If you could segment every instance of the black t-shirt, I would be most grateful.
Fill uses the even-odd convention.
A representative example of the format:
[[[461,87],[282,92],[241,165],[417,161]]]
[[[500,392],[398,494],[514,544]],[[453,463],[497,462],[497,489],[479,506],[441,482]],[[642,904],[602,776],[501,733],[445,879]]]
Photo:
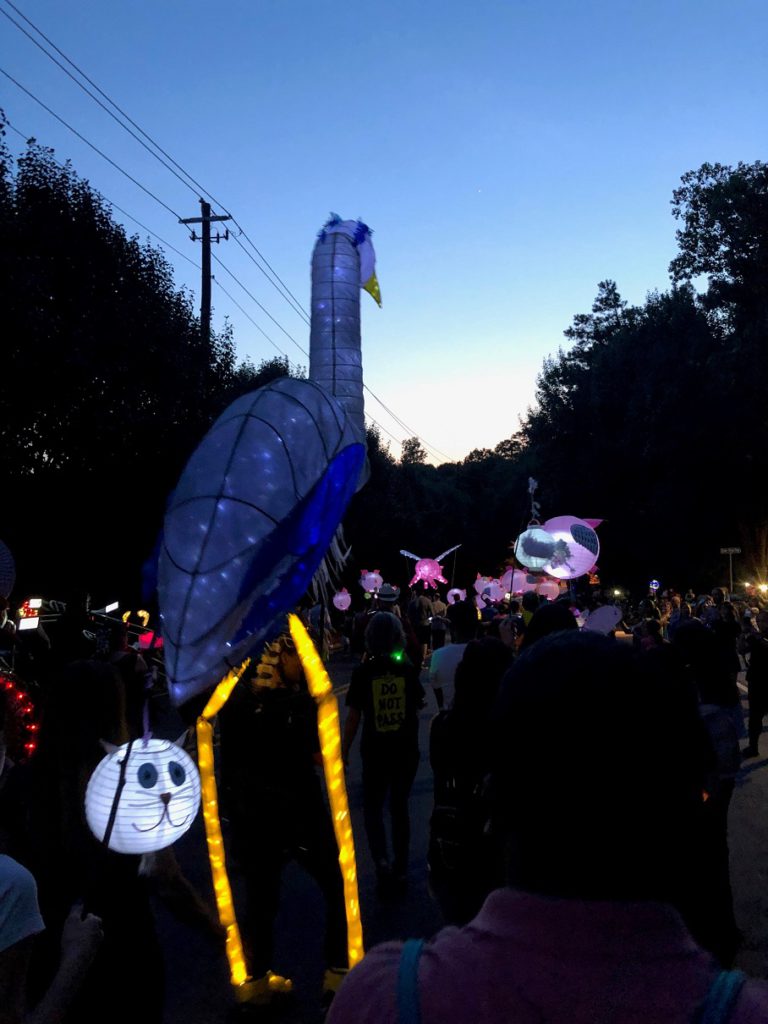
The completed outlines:
[[[768,685],[768,639],[757,633],[748,636],[746,643],[749,659],[749,663],[747,671],[747,678],[748,682]]]
[[[221,738],[221,768],[223,785],[237,798],[247,803],[268,797],[295,802],[314,797],[318,789],[319,778],[316,769],[315,755],[320,749],[317,730],[317,707],[311,695],[305,691],[293,691],[283,688],[251,688],[247,682],[240,682],[219,715]]]
[[[360,711],[363,717],[362,750],[364,754],[380,754],[395,753],[404,748],[418,748],[418,712],[424,701],[424,691],[419,681],[418,673],[412,664],[404,657],[400,660],[387,656],[372,659],[357,667],[353,673],[346,701],[347,706]]]

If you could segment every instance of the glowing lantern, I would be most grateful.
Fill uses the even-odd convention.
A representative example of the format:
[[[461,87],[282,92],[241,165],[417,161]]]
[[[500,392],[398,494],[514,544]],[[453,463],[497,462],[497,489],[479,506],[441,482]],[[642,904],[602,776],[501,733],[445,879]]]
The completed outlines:
[[[158,564],[158,582],[169,690],[177,705],[214,686],[231,667],[240,664],[303,594],[317,574],[326,581],[343,556],[337,531],[352,496],[367,478],[360,329],[359,287],[376,291],[370,231],[364,224],[333,217],[317,239],[312,258],[312,300],[309,380],[284,377],[235,400],[216,421],[189,460],[174,491],[165,518]]]
[[[523,592],[526,581],[526,573],[520,570],[514,570],[510,567],[501,577],[499,582],[506,593],[513,594],[518,594]]]
[[[538,584],[537,590],[539,594],[547,598],[547,600],[552,601],[556,599],[560,592],[560,588],[557,582],[553,580],[546,579]]]
[[[560,516],[548,520],[543,526],[555,541],[555,549],[551,558],[543,568],[550,575],[563,580],[574,579],[587,573],[593,568],[599,555],[600,547],[596,532],[590,522],[571,516]]]
[[[345,611],[351,606],[352,599],[346,588],[344,588],[335,594],[332,600],[334,607],[338,610]]]
[[[458,588],[451,588],[447,594],[447,602],[451,605],[457,602],[457,601],[462,602],[466,600],[466,591]]]
[[[494,603],[500,602],[505,597],[505,592],[499,580],[491,579],[486,587],[482,590],[482,595]]]
[[[362,588],[369,594],[377,591],[383,585],[383,578],[378,570],[370,571],[364,569],[361,573],[361,577],[359,581]]]
[[[531,525],[520,535],[515,542],[514,551],[515,558],[525,567],[532,570],[542,570],[551,559],[555,551],[555,541],[552,535],[544,528],[539,525]]]
[[[85,811],[88,824],[97,839],[116,852],[138,854],[163,849],[179,839],[191,826],[200,804],[200,778],[194,762],[182,748],[168,740],[150,739],[134,741],[112,750],[97,766],[90,779],[86,790]]]
[[[601,633],[606,635],[615,629],[622,617],[622,610],[618,607],[614,605],[604,605],[597,608],[586,617],[583,628],[586,630]]]
[[[477,574],[473,587],[477,595],[481,595],[486,587],[488,586],[490,579],[479,574]]]
[[[429,588],[437,589],[437,582],[447,584],[447,580],[443,578],[441,560],[449,554],[458,549],[462,545],[457,545],[440,554],[435,558],[422,558],[404,550],[400,550],[401,554],[416,561],[414,575],[408,584],[411,588],[421,582],[425,590]]]

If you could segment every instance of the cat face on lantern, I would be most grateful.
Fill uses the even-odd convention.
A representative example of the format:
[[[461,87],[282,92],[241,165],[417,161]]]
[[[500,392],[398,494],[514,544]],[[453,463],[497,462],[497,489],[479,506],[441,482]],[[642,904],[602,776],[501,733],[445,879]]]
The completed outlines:
[[[99,763],[88,783],[85,802],[86,819],[91,830],[100,842],[104,841],[123,770],[124,784],[119,796],[113,825],[107,843],[110,849],[123,853],[138,854],[159,850],[172,844],[186,832],[195,818],[200,802],[200,778],[194,762],[182,748],[172,741],[151,738],[135,740],[130,749],[128,744],[115,748]]]

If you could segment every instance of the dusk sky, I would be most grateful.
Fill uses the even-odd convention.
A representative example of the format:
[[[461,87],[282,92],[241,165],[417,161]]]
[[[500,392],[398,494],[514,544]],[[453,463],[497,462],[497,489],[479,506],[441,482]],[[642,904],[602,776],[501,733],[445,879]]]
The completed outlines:
[[[493,446],[514,432],[534,397],[536,377],[547,354],[555,353],[574,314],[589,311],[600,279],[614,278],[625,300],[640,304],[649,290],[665,289],[676,240],[669,200],[682,174],[705,163],[765,160],[768,137],[768,6],[764,0],[654,0],[644,3],[417,0],[346,3],[336,0],[122,0],[13,0],[20,9],[183,167],[232,213],[303,306],[309,308],[309,263],[316,234],[331,211],[365,220],[374,231],[383,309],[362,293],[364,382],[406,425],[399,424],[368,394],[366,407],[399,457],[401,439],[415,432],[428,444],[433,461],[463,459],[472,448]],[[0,66],[182,217],[198,216],[197,191],[184,186],[133,140],[4,17],[0,21]],[[177,220],[2,76],[0,103],[14,127],[52,148],[105,196],[199,263],[200,250]],[[257,362],[283,352],[303,366],[308,360],[285,332],[307,350],[310,330],[232,239],[213,251],[282,326],[276,326],[216,263],[214,275],[273,340],[274,347],[215,285],[214,327],[231,318],[239,354]],[[169,250],[176,281],[199,297],[199,271]],[[115,218],[143,238],[147,234],[115,209]],[[23,140],[10,130],[7,141],[14,154],[23,149]],[[4,0],[0,9],[22,21]]]

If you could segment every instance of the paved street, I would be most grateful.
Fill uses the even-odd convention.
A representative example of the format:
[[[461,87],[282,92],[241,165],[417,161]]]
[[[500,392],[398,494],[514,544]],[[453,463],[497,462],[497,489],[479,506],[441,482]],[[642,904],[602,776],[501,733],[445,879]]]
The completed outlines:
[[[435,709],[431,702],[421,714],[420,731],[421,762],[412,793],[412,852],[408,896],[396,902],[383,903],[376,898],[374,871],[368,855],[363,827],[359,753],[356,747],[348,781],[357,852],[364,934],[367,947],[388,938],[430,935],[441,926],[440,914],[428,891],[425,863],[427,829],[432,799],[431,772],[426,758],[428,726]],[[746,938],[737,965],[753,976],[768,978],[768,823],[765,808],[768,797],[768,756],[746,763],[738,781],[731,809],[732,872],[737,920]],[[192,927],[179,923],[160,905],[157,911],[167,963],[167,1004],[164,1024],[216,1024],[227,1021],[233,1007],[224,954],[217,942]],[[316,1005],[322,977],[321,945],[323,905],[312,881],[300,869],[290,865],[284,873],[282,906],[277,926],[277,949],[274,968],[295,980],[297,992],[294,1007],[279,1020],[316,1024],[320,1019]],[[212,898],[201,821],[176,847],[182,867],[201,892]],[[351,669],[350,661],[334,660],[330,667],[343,710],[343,694]],[[239,890],[237,873],[232,871],[237,900]],[[762,742],[768,755],[768,736]],[[269,828],[267,809],[264,828]]]

